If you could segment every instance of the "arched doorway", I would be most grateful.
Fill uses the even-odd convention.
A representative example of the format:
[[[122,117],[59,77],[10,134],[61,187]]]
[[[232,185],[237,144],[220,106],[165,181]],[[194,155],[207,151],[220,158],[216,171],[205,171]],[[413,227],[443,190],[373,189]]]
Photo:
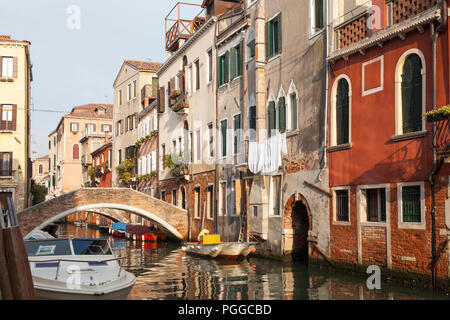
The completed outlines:
[[[308,242],[309,220],[308,209],[302,201],[296,201],[292,209],[292,224],[293,236],[292,257],[296,260],[307,261],[308,257]]]

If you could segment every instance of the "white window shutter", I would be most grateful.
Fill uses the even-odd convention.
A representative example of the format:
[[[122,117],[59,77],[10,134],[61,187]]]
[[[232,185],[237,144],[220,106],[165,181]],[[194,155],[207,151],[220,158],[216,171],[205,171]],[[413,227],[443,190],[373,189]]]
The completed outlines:
[[[154,125],[153,123],[154,130],[156,130],[157,132],[158,128],[158,124],[157,113],[155,112],[153,117],[153,121]]]
[[[157,171],[157,160],[156,151],[153,151],[152,154],[152,162],[153,162],[152,166],[154,171]]]
[[[147,174],[151,173],[150,172],[150,156],[148,153],[147,158]]]

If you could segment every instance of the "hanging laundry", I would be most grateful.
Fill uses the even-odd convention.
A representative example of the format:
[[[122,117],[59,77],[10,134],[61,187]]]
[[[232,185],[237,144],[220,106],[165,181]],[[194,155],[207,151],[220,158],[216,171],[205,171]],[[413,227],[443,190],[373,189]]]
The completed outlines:
[[[249,147],[248,164],[249,170],[254,174],[258,174],[260,171],[262,175],[270,175],[278,171],[279,168],[282,164],[282,155],[287,154],[287,150],[286,133],[282,133],[272,137],[265,141],[260,143],[252,142],[249,143]]]

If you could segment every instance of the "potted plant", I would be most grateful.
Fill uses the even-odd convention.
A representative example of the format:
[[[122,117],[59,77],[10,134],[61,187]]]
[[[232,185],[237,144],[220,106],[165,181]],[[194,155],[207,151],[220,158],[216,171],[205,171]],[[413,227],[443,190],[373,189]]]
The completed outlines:
[[[450,119],[450,105],[446,105],[438,109],[429,111],[424,115],[426,119],[427,122],[433,122]]]

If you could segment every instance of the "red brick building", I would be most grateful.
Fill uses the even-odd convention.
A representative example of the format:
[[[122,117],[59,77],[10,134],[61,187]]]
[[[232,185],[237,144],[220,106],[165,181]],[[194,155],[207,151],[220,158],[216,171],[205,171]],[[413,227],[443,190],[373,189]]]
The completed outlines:
[[[448,189],[450,166],[445,163],[440,167],[442,154],[435,155],[433,144],[434,129],[432,123],[426,122],[423,114],[427,111],[449,104],[449,28],[447,22],[447,1],[373,0],[371,10],[364,10],[346,21],[335,21],[330,38],[335,41],[329,53],[330,81],[329,88],[329,178],[333,199],[330,204],[330,258],[336,262],[364,265],[377,265],[388,269],[430,276],[434,265],[438,278],[449,278],[448,219]],[[432,216],[435,207],[435,220]]]
[[[137,190],[148,194],[157,197],[158,195],[157,189],[158,185],[158,138],[158,125],[157,102],[156,100],[138,114],[139,119],[138,130],[138,140],[136,145],[137,149]]]

